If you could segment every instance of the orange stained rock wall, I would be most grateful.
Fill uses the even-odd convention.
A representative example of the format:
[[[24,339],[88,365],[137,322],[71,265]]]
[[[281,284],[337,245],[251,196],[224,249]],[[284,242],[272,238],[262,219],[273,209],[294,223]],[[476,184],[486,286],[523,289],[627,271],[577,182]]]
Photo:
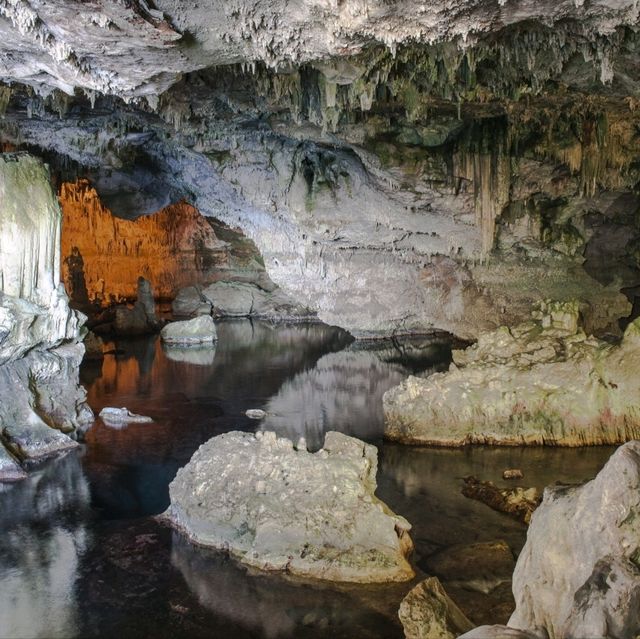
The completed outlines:
[[[230,268],[231,258],[228,243],[218,238],[210,222],[193,207],[183,202],[169,206],[154,214],[130,220],[115,217],[101,202],[97,193],[87,180],[61,184],[59,195],[63,215],[62,232],[62,278],[69,295],[76,303],[96,302],[103,306],[114,302],[135,300],[138,276],[142,276],[151,281],[157,301],[172,299],[180,288],[198,283],[205,284],[221,279],[221,273]]]

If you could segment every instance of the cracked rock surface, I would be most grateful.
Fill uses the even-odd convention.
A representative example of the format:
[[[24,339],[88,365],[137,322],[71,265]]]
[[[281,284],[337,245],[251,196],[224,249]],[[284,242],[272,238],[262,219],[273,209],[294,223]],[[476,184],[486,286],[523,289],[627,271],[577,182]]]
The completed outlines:
[[[504,327],[480,337],[476,344],[464,351],[453,351],[454,362],[448,372],[435,374],[426,379],[411,377],[386,393],[383,399],[385,415],[385,436],[390,439],[410,443],[455,446],[478,443],[511,445],[534,444],[573,446],[622,443],[640,437],[640,389],[635,372],[640,365],[640,319],[629,325],[620,344],[614,346],[586,335],[578,326],[578,305],[545,303],[536,320],[510,328]]]
[[[327,432],[323,449],[315,453],[295,449],[290,440],[276,437],[274,432],[257,433],[230,432],[213,438],[199,448],[186,466],[178,472],[170,487],[171,505],[166,514],[171,524],[183,532],[195,543],[228,551],[243,563],[265,570],[285,571],[295,575],[325,580],[368,583],[410,580],[414,574],[406,558],[413,546],[408,534],[410,526],[405,519],[391,512],[374,494],[376,486],[377,452],[375,447],[337,432]]]

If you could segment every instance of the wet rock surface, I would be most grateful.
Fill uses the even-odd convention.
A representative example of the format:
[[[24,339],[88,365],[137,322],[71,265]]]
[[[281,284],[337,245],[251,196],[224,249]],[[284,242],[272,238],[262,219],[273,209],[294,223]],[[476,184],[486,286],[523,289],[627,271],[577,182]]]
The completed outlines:
[[[538,319],[512,328],[503,327],[480,337],[477,344],[463,351],[454,351],[450,371],[423,379],[411,377],[384,395],[385,436],[400,442],[457,446],[476,443],[515,445],[527,444],[573,446],[619,443],[640,437],[640,389],[635,371],[640,365],[640,325],[637,321],[629,325],[620,344],[615,346],[586,335],[578,326],[579,305],[544,303]]]
[[[334,432],[327,433],[323,450],[313,453],[295,449],[289,440],[277,437],[271,432],[254,434],[231,432],[212,439],[198,449],[187,466],[180,470],[170,487],[171,506],[164,516],[195,543],[229,551],[244,563],[261,569],[283,571],[296,575],[326,580],[370,583],[410,580],[414,573],[406,559],[412,548],[408,522],[392,512],[375,497],[377,462],[377,448],[353,438]]]
[[[112,407],[105,407],[100,411],[99,416],[107,426],[121,427],[130,423],[152,423],[153,419],[150,417],[133,413],[125,407],[118,408]]]
[[[511,487],[507,488],[500,488],[489,481],[482,481],[472,476],[464,478],[464,486],[461,493],[465,496],[483,502],[493,509],[507,514],[523,522],[528,524],[534,511],[540,503],[540,496],[536,488]]]
[[[430,577],[413,588],[401,602],[398,614],[403,626],[406,639],[456,639],[459,635],[471,629],[473,625],[449,597],[436,577]]]
[[[182,346],[195,345],[206,343],[212,343],[217,340],[217,333],[212,317],[207,315],[203,315],[189,320],[172,322],[163,327],[160,334],[162,341],[170,345],[180,345]]]

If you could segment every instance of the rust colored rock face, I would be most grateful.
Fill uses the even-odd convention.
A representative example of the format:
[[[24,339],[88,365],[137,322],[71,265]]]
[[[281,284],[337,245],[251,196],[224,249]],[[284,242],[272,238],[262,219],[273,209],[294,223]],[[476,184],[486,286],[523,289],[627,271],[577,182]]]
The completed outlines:
[[[259,256],[252,244],[233,231],[224,228],[227,241],[219,238],[210,220],[201,215],[195,208],[184,202],[171,205],[152,215],[130,220],[115,217],[101,202],[97,193],[85,179],[72,183],[62,183],[59,196],[63,213],[62,238],[62,278],[69,295],[76,304],[96,303],[101,306],[135,299],[138,276],[143,276],[151,282],[157,300],[172,300],[179,288],[195,284],[207,285],[220,279],[234,279],[243,274],[249,276],[265,272],[257,260]]]

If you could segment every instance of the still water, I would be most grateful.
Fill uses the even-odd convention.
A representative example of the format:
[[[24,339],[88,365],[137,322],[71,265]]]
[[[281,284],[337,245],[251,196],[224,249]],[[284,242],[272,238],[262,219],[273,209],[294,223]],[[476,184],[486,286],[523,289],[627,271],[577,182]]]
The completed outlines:
[[[82,449],[34,468],[27,480],[14,485],[0,485],[0,637],[119,637],[297,638],[400,638],[404,635],[396,617],[399,602],[413,584],[382,586],[330,586],[249,571],[223,555],[194,547],[152,518],[168,507],[168,484],[201,443],[228,430],[270,429],[295,440],[304,435],[310,448],[321,447],[326,430],[340,430],[379,445],[378,495],[413,524],[414,564],[420,580],[436,553],[460,545],[503,539],[517,555],[527,534],[523,525],[460,495],[461,478],[469,474],[499,482],[503,468],[520,467],[526,475],[522,485],[542,487],[550,483],[579,481],[595,476],[613,450],[605,447],[579,450],[474,448],[459,450],[417,448],[382,443],[382,393],[409,374],[427,375],[448,367],[451,346],[443,340],[415,340],[399,343],[355,344],[343,331],[319,324],[285,326],[239,321],[219,323],[216,349],[164,351],[157,338],[119,341],[101,365],[83,365],[82,378],[95,413],[105,406],[123,406],[154,419],[154,424],[134,424],[115,430],[98,421],[87,431]],[[490,593],[455,588],[454,579],[450,591],[476,623],[503,621],[511,606],[508,583]],[[268,416],[262,423],[249,420],[243,413],[250,408],[263,408]]]

